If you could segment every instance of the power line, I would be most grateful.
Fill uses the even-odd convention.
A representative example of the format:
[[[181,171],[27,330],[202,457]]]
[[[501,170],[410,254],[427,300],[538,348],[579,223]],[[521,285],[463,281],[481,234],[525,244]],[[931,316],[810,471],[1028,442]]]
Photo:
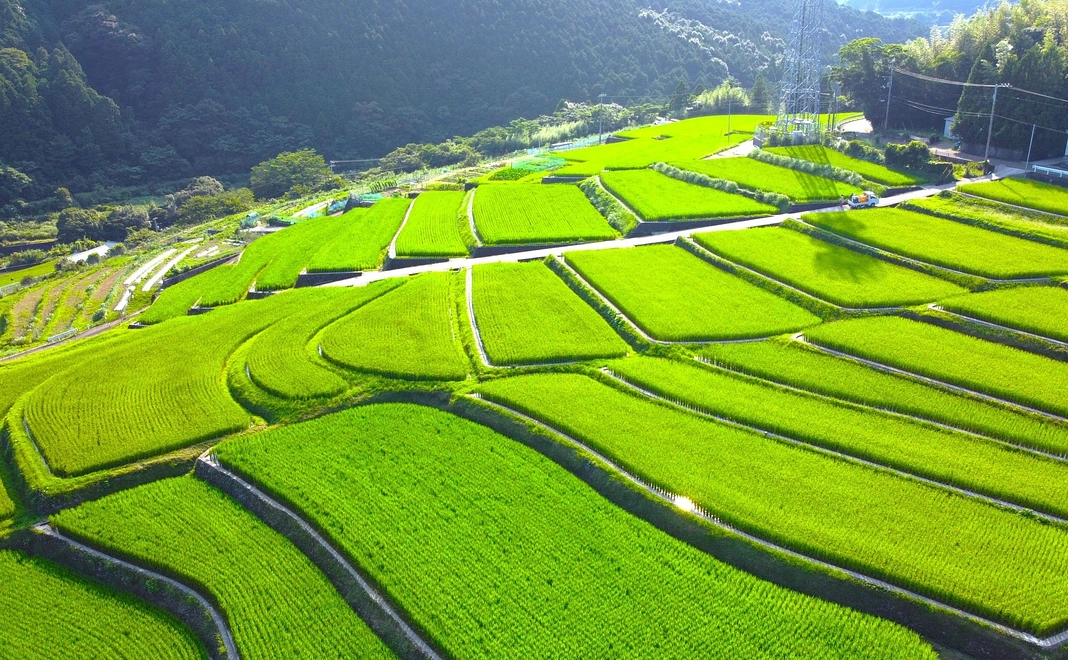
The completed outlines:
[[[1008,83],[985,84],[979,83],[964,82],[944,79],[917,73],[895,67],[891,71],[904,75],[926,81],[965,87],[990,88],[1007,88],[1014,91],[1041,97],[1067,104],[1068,100],[1014,86]]]

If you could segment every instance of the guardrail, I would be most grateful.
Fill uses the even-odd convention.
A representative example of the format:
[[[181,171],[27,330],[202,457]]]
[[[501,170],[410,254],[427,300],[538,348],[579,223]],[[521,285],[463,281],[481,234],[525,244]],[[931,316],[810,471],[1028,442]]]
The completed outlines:
[[[47,343],[51,344],[59,342],[79,334],[79,328],[73,327],[65,331],[52,336],[47,339]]]
[[[1068,171],[1061,169],[1037,165],[1032,165],[1032,171],[1043,174],[1050,177],[1064,178],[1068,178]]]

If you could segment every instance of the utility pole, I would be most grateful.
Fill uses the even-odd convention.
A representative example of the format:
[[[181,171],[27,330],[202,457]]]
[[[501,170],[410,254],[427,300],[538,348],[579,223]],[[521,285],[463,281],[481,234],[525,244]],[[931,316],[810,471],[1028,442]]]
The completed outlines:
[[[891,69],[888,88],[887,99],[884,123],[884,133],[888,131],[888,125],[890,105],[892,91],[893,81],[893,76],[894,68],[892,65]]]
[[[606,96],[603,92],[599,96],[599,117],[600,121],[599,126],[599,144],[603,144],[603,130],[604,108],[604,100]]]
[[[731,126],[732,104],[732,94],[728,93],[728,127],[727,136],[729,137],[731,134]]]
[[[989,155],[991,143],[993,126],[995,114],[998,89],[1001,87],[1007,87],[1007,84],[997,84],[994,87],[990,117],[988,129],[985,158],[986,162],[989,163]]]
[[[1025,165],[1025,173],[1029,168],[1030,164],[1030,160],[1032,152],[1033,142],[1035,134],[1036,125],[1034,123],[1033,125],[1027,157]]]

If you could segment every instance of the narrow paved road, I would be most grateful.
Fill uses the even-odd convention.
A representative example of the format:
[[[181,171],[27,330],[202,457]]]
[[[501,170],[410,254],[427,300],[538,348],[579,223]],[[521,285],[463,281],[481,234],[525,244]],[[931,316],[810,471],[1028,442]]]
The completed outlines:
[[[688,237],[696,233],[715,231],[725,231],[778,225],[787,219],[800,217],[801,213],[786,213],[768,217],[708,226],[649,236],[561,246],[476,258],[460,258],[438,263],[388,271],[365,272],[362,276],[325,284],[321,286],[362,286],[373,282],[427,272],[439,272],[462,269],[490,263],[539,260],[551,255],[561,255],[568,252],[613,249],[672,242],[681,237]],[[933,196],[944,190],[953,188],[955,184],[945,184],[880,200],[880,207],[890,206],[904,202]],[[843,210],[838,205],[832,205],[821,209],[817,212],[831,212]]]

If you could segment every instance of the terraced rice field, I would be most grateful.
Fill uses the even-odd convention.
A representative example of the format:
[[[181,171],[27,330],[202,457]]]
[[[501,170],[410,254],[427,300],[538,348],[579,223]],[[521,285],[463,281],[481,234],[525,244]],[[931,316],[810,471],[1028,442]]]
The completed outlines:
[[[1054,216],[1042,213],[1028,212],[984,199],[977,199],[949,193],[941,193],[940,195],[924,199],[907,202],[901,207],[910,210],[915,210],[950,219],[954,219],[990,228],[1021,234],[1058,245],[1068,247],[1068,219],[1059,222]]]
[[[583,174],[594,175],[604,169],[621,170],[645,168],[655,163],[679,160],[697,160],[743,142],[751,136],[740,131],[753,131],[759,122],[769,120],[768,116],[736,115],[731,118],[731,128],[737,132],[727,137],[727,118],[723,116],[709,116],[622,132],[617,135],[628,139],[622,142],[592,146],[554,154],[575,162],[592,166],[580,169]]]
[[[0,610],[4,611],[2,644],[5,658],[100,658],[157,658],[161,660],[187,660],[207,658],[206,652],[189,630],[168,615],[132,598],[103,587],[71,573],[50,562],[10,550],[0,550]]]
[[[820,228],[884,250],[948,268],[980,276],[999,279],[1030,278],[1068,274],[1068,250],[1041,244],[921,213],[916,213],[890,208],[882,208],[860,211],[811,214],[803,216],[803,220]]]
[[[205,280],[199,279],[205,275],[210,275],[210,271],[164,289],[149,308],[138,317],[138,322],[144,325],[154,325],[170,319],[184,316],[202,297],[203,287]],[[228,268],[228,266],[222,266],[219,268]]]
[[[1068,480],[1068,463],[1023,452],[1006,445],[779,388],[691,362],[685,363],[656,358],[633,358],[613,362],[608,366],[613,372],[647,390],[715,416],[947,484],[1068,519],[1068,495],[1062,485]]]
[[[1040,635],[1062,628],[1068,620],[1068,610],[1063,606],[1068,588],[1068,531],[881,471],[844,462],[726,426],[622,392],[580,374],[525,375],[481,385],[481,395],[523,411],[591,445],[632,472],[689,499],[725,521],[796,550],[875,576]]]
[[[498,263],[476,267],[473,272],[471,296],[476,320],[486,354],[492,364],[514,366],[528,364],[570,362],[597,358],[618,357],[627,353],[628,346],[602,317],[573,292],[561,279],[542,263]]]
[[[50,261],[18,270],[0,273],[0,287],[7,286],[11,284],[17,283],[28,277],[40,277],[54,272],[55,268],[55,263]]]
[[[248,375],[256,385],[274,395],[289,399],[309,399],[327,397],[339,394],[348,388],[348,382],[334,371],[316,360],[312,339],[320,330],[367,303],[376,299],[400,285],[400,281],[385,281],[354,289],[328,289],[294,292],[307,300],[305,310],[285,318],[271,326],[252,341],[246,354]]]
[[[828,355],[799,343],[761,342],[753,343],[709,346],[700,352],[702,357],[718,365],[775,382],[855,403],[912,416],[1014,443],[1059,454],[1068,454],[1068,424],[1060,424],[1048,419],[999,406],[902,377],[878,371],[853,361]]]
[[[921,182],[918,177],[904,172],[893,170],[882,165],[854,158],[833,149],[820,146],[792,146],[790,147],[771,147],[765,150],[773,153],[821,164],[825,164],[855,172],[870,181],[888,186],[895,187],[911,186]]]
[[[397,238],[396,253],[398,257],[454,257],[467,256],[469,251],[460,232],[460,223],[466,222],[465,193],[453,191],[432,191],[420,195],[414,202],[407,222]]]
[[[630,171],[606,172],[601,175],[601,181],[606,188],[646,221],[661,221],[753,217],[769,215],[778,212],[775,207],[755,201],[746,197],[680,181],[655,171],[643,169]]]
[[[6,477],[7,469],[0,467],[0,523],[9,519],[16,513],[16,505],[14,501],[13,494],[8,490],[10,486]],[[0,524],[0,530],[4,526]]]
[[[140,331],[127,341],[116,341],[96,351],[86,353],[27,395],[21,410],[30,433],[54,474],[73,476],[147,457],[246,429],[251,416],[231,398],[221,375],[228,358],[240,345],[279,318],[299,309],[300,300],[277,295],[265,305],[251,303],[215,311],[203,317],[189,317]]]
[[[853,308],[914,305],[964,293],[968,291],[952,283],[817,239],[804,233],[783,228],[763,228],[758,230],[702,233],[692,236],[696,242],[713,253],[836,305]]]
[[[1014,178],[1006,178],[995,181],[963,184],[956,188],[961,192],[1015,205],[1034,209],[1068,217],[1068,192],[1065,188],[1028,179]]]
[[[382,264],[389,246],[400,227],[411,203],[408,198],[387,198],[378,202],[369,210],[357,216],[331,239],[323,244],[307,263],[307,271],[312,272],[377,270]]]
[[[763,337],[797,331],[821,322],[813,314],[724,271],[677,247],[665,245],[596,251],[576,251],[566,255],[567,262],[646,333],[657,340],[683,342]]]
[[[939,304],[948,311],[997,324],[1006,326],[1068,343],[1068,289],[1060,287],[1025,287],[992,291],[945,300]]]
[[[361,208],[353,210],[336,217],[325,217],[306,220],[284,230],[285,246],[278,250],[270,262],[256,277],[256,290],[261,291],[274,291],[292,288],[296,285],[299,275],[309,263],[311,256],[340,236],[344,235],[360,222],[367,211]]]
[[[490,245],[519,244],[551,244],[612,239],[618,235],[575,185],[541,185],[521,186],[501,184],[479,186],[475,193],[473,210],[477,232],[483,243]]]
[[[426,273],[364,306],[328,327],[321,336],[322,353],[325,358],[346,368],[396,377],[433,380],[464,380],[470,371],[470,364],[458,341],[454,315],[455,303],[450,290],[449,273]]]
[[[374,580],[447,655],[464,658],[711,656],[806,658],[843,657],[934,658],[932,650],[911,633],[879,620],[781,589],[721,563],[620,510],[547,458],[486,428],[433,409],[397,404],[364,407],[229,442],[218,448],[219,459],[305,513],[320,529],[329,530],[333,542]],[[337,478],[319,478],[324,470]]]
[[[316,659],[330,656],[354,658],[388,658],[394,656],[351,609],[326,578],[296,547],[216,489],[187,476],[138,487],[63,512],[51,518],[56,528],[103,551],[165,573],[216,601],[229,626],[241,656],[250,659]]]
[[[806,332],[806,338],[816,344],[950,383],[981,393],[1005,399],[1061,416],[1068,416],[1068,399],[1063,395],[1068,384],[1068,363],[958,333],[929,324],[896,317],[880,317],[839,322],[819,327]]]
[[[747,157],[735,157],[731,158],[716,158],[705,160],[679,161],[670,164],[678,168],[704,174],[710,177],[733,181],[743,188],[755,191],[761,190],[785,195],[796,203],[807,203],[823,201],[838,201],[841,196],[848,196],[859,190],[857,187],[835,180],[769,164]]]

